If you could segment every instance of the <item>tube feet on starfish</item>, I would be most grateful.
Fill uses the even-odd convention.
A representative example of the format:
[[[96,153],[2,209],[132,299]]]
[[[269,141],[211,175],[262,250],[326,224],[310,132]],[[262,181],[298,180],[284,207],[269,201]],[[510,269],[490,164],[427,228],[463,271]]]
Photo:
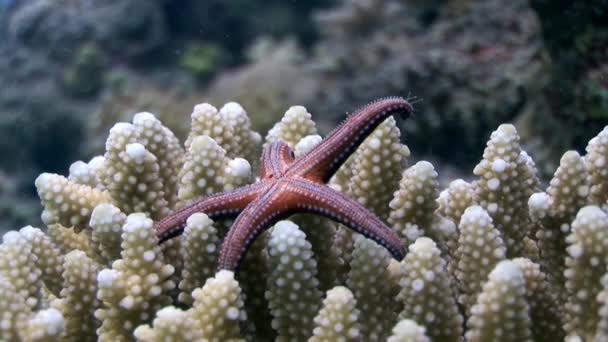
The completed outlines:
[[[369,210],[356,201],[325,185],[338,169],[376,127],[391,115],[399,115],[406,119],[413,111],[412,105],[406,100],[400,97],[387,97],[370,103],[351,114],[344,122],[307,153],[297,158],[284,142],[276,142],[268,145],[262,154],[260,179],[257,183],[226,192],[201,198],[188,206],[178,210],[158,222],[155,227],[160,242],[181,234],[189,216],[197,212],[203,212],[213,219],[238,216],[223,242],[218,268],[233,270],[237,269],[243,256],[258,235],[278,221],[296,213],[312,213],[330,218],[345,225],[384,246],[398,260],[403,259],[405,249],[397,234]]]

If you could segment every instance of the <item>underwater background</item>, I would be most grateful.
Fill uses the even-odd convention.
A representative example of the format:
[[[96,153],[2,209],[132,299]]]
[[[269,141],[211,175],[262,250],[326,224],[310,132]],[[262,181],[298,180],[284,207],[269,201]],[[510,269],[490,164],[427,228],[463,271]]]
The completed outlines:
[[[151,111],[182,140],[187,135],[193,105],[203,102],[219,104],[236,100],[247,110],[254,129],[264,135],[291,105],[302,104],[311,112],[322,133],[326,133],[350,111],[378,97],[393,95],[418,97],[414,119],[400,123],[403,137],[416,159],[432,160],[445,180],[469,176],[491,132],[502,122],[515,123],[525,150],[533,157],[542,176],[552,175],[564,150],[575,149],[582,152],[587,142],[608,123],[608,1],[524,0],[349,0],[269,1],[173,0],[0,0],[0,231],[39,223],[41,208],[33,181],[42,171],[66,174],[71,163],[103,153],[108,130],[116,121],[130,121],[135,112]]]
[[[525,341],[606,342],[608,333],[608,0],[585,1],[543,0],[328,0],[294,1],[198,0],[0,0],[0,342],[88,341],[261,341],[516,342]]]

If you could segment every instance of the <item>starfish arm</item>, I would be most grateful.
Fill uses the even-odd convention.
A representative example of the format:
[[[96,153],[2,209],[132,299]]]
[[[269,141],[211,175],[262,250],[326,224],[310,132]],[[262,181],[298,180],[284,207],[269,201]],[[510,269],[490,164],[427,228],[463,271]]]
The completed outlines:
[[[214,194],[206,197],[203,197],[188,205],[173,212],[166,217],[156,223],[154,227],[159,244],[182,233],[185,227],[187,219],[194,213],[203,212],[213,219],[224,217],[234,217],[246,207],[248,203],[254,200],[259,194],[262,189],[267,186],[266,182],[261,182],[239,188],[231,191]]]
[[[368,209],[358,202],[333,189],[328,186],[314,183],[304,180],[291,180],[292,189],[298,194],[297,212],[309,212],[321,215],[343,224],[355,231],[373,240],[388,250],[396,260],[403,260],[405,248],[397,233],[387,225]]]
[[[238,267],[249,246],[255,241],[256,237],[269,228],[275,223],[291,215],[296,204],[294,196],[284,190],[281,184],[276,184],[260,197],[248,205],[237,218],[224,240],[220,253],[218,265],[218,269],[236,270]]]
[[[265,148],[262,154],[261,163],[260,178],[265,179],[279,176],[285,173],[294,160],[294,155],[292,149],[285,143],[281,141],[277,141],[272,143]]]
[[[391,115],[400,114],[404,117],[409,116],[413,109],[412,105],[406,100],[400,97],[390,97],[375,101],[363,107],[350,116],[337,128],[333,131],[319,144],[308,153],[295,161],[290,173],[296,174],[306,178],[318,180],[319,182],[326,183],[346,160],[375,128]]]
[[[276,183],[260,197],[248,205],[234,222],[223,243],[218,263],[218,269],[236,270],[250,245],[255,241],[256,237],[269,228],[277,222],[288,217],[293,214],[298,200],[294,193],[285,190],[284,184]]]

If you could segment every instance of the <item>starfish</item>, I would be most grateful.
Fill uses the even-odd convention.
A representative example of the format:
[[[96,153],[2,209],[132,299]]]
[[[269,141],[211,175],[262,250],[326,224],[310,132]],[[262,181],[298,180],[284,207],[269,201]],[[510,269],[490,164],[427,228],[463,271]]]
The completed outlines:
[[[191,204],[175,211],[155,224],[156,235],[161,243],[182,233],[189,215],[199,212],[204,212],[212,219],[237,217],[224,239],[218,263],[218,269],[236,270],[248,248],[259,234],[269,228],[275,223],[296,213],[312,213],[330,218],[375,241],[387,249],[395,259],[400,260],[404,258],[404,246],[397,234],[362,204],[329,187],[327,183],[339,168],[373,130],[389,116],[399,114],[406,119],[413,110],[412,105],[406,100],[400,97],[390,97],[375,101],[363,107],[351,115],[337,128],[307,153],[296,159],[292,150],[288,145],[280,141],[268,145],[262,152],[260,178],[258,182],[229,191],[200,198]]]

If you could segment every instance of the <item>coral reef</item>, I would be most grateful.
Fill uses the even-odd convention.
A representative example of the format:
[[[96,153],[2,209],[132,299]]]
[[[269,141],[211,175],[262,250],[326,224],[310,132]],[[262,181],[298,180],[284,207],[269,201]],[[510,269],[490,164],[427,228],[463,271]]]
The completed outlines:
[[[256,340],[475,341],[506,340],[525,341],[602,341],[607,335],[607,278],[608,220],[603,163],[608,157],[604,131],[590,141],[586,156],[568,150],[547,189],[540,186],[533,160],[521,147],[517,130],[511,125],[500,125],[491,136],[470,182],[458,179],[442,190],[437,180],[440,169],[423,160],[407,168],[408,148],[399,142],[399,130],[390,118],[377,128],[331,181],[332,187],[352,196],[384,218],[410,248],[404,260],[397,262],[383,247],[328,220],[299,215],[278,223],[252,243],[237,272],[215,270],[221,245],[230,222],[212,220],[202,212],[189,216],[182,235],[160,246],[153,228],[154,220],[198,197],[256,181],[251,176],[262,138],[252,130],[246,112],[235,102],[218,109],[209,104],[196,105],[192,118],[192,129],[184,146],[152,113],[138,113],[132,123],[117,123],[108,135],[105,155],[71,165],[68,175],[42,174],[35,183],[43,206],[44,230],[29,226],[5,234],[0,249],[0,339],[8,341],[164,341],[168,340],[251,341]],[[300,157],[321,141],[311,114],[303,107],[291,107],[266,137],[266,143],[284,139]]]
[[[85,0],[0,0],[0,83],[6,85],[0,93],[0,135],[8,137],[0,142],[0,169],[13,183],[10,189],[0,187],[0,218],[7,227],[38,223],[32,181],[40,172],[61,172],[72,160],[89,158],[103,149],[103,140],[110,126],[142,110],[153,112],[181,139],[188,133],[186,114],[202,97],[217,103],[237,100],[256,115],[251,126],[265,132],[278,119],[283,109],[293,103],[305,103],[317,116],[319,132],[324,133],[337,122],[342,104],[361,102],[373,96],[411,91],[424,100],[416,107],[422,114],[417,121],[403,128],[417,156],[432,159],[444,179],[448,173],[441,163],[448,161],[463,178],[465,169],[472,165],[487,134],[501,122],[514,121],[526,150],[532,153],[543,177],[554,171],[563,149],[580,149],[607,121],[608,96],[606,50],[607,2],[575,3],[564,0],[519,0],[506,3],[498,0],[387,0],[233,1],[114,0],[108,3]],[[73,138],[86,144],[71,144]]]

